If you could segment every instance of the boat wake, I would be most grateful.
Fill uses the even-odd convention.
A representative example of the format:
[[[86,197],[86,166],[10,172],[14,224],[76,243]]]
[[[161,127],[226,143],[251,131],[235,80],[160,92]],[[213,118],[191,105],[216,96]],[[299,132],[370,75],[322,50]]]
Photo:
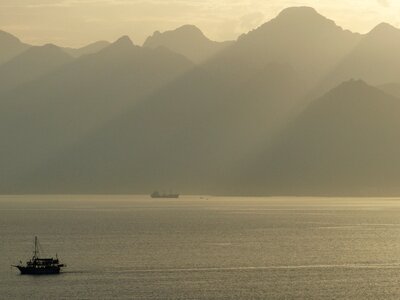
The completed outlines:
[[[329,264],[305,265],[294,265],[272,266],[245,267],[215,267],[193,268],[177,268],[155,269],[138,269],[122,270],[116,272],[120,273],[152,273],[185,272],[213,272],[236,271],[252,271],[275,270],[285,270],[308,269],[395,269],[400,268],[400,263],[388,263],[386,264],[335,264],[327,265]]]

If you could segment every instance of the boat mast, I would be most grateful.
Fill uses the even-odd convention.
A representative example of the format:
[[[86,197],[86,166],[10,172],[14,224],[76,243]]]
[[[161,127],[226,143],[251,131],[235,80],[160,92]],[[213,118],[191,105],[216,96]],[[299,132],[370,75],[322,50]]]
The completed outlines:
[[[37,258],[38,249],[37,246],[37,236],[35,236],[35,245],[34,254],[34,258]]]

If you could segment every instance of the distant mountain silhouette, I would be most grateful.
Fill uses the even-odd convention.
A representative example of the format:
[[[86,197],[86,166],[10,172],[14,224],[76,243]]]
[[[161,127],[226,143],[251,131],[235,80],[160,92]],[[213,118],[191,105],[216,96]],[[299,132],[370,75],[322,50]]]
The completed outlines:
[[[125,114],[107,123],[70,147],[60,150],[58,157],[42,161],[39,168],[22,180],[16,189],[34,193],[43,190],[53,193],[63,193],[69,190],[85,193],[131,193],[137,191],[145,192],[156,185],[164,187],[173,186],[182,191],[218,190],[218,183],[229,181],[230,177],[227,171],[238,167],[253,153],[254,148],[264,144],[266,139],[290,114],[297,98],[304,91],[301,81],[290,68],[274,65],[265,69],[260,81],[263,85],[265,91],[259,91],[259,83],[253,84],[249,90],[238,87],[233,90],[221,89],[219,78],[213,76],[202,69],[196,69],[127,110]],[[259,95],[252,95],[256,88]],[[94,117],[86,112],[85,117]],[[65,114],[64,109],[57,114]],[[60,119],[56,118],[58,124]]]
[[[106,41],[99,41],[90,44],[81,48],[63,48],[64,51],[73,57],[80,57],[84,55],[96,53],[110,45],[110,43]]]
[[[0,150],[0,157],[7,158],[0,161],[1,177],[7,178],[3,183],[15,180],[43,163],[70,145],[79,141],[91,132],[101,127],[104,123],[116,118],[127,109],[133,109],[138,102],[187,71],[193,66],[187,59],[168,50],[162,49],[153,50],[134,46],[128,37],[123,37],[98,53],[84,56],[37,80],[21,85],[17,88],[2,95],[2,99],[0,115],[0,134],[8,142]],[[23,149],[29,145],[29,152]]]
[[[157,31],[145,41],[143,46],[152,48],[165,47],[175,52],[185,56],[196,63],[201,63],[211,58],[224,49],[232,44],[232,42],[215,42],[208,39],[196,26],[190,25],[185,25],[174,30],[161,33]]]
[[[313,8],[305,7],[292,7],[284,10],[275,18],[247,34],[242,35],[234,46],[228,49],[224,55],[225,61],[240,61],[244,64],[249,65],[257,65],[269,63],[278,63],[289,64],[307,80],[311,84],[318,82],[321,78],[330,72],[332,68],[354,49],[362,36],[343,29],[330,20],[317,13]]]
[[[362,35],[346,31],[308,6],[285,9],[277,17],[233,42],[223,44],[210,41],[195,26],[184,26],[173,31],[155,34],[146,41],[144,47],[136,46],[126,35],[110,45],[98,43],[79,50],[61,49],[55,46],[31,47],[0,66],[0,135],[5,142],[0,149],[0,193],[146,193],[155,190],[173,188],[184,193],[194,193],[278,195],[392,195],[400,192],[400,162],[397,158],[400,148],[397,131],[400,126],[400,87],[400,30],[383,23],[369,33]],[[14,43],[19,44],[18,39],[7,36]]]
[[[44,46],[35,46],[30,48],[14,58],[0,66],[0,91],[9,90],[15,88],[21,84],[34,80],[72,61],[72,57],[67,54],[60,47],[49,44]]]
[[[260,193],[302,195],[389,195],[399,193],[400,163],[398,156],[400,149],[400,141],[398,137],[398,129],[400,125],[400,99],[390,96],[375,88],[368,85],[362,81],[349,81],[336,88],[315,102],[302,114],[289,127],[276,141],[276,145],[261,156],[248,168],[251,188],[247,191],[256,191]]]
[[[6,32],[0,30],[0,65],[8,61],[21,53],[30,47],[30,46],[26,44],[21,42],[18,38]]]
[[[343,81],[353,78],[361,79],[373,85],[380,85],[393,82],[400,82],[400,30],[386,23],[382,23],[374,28],[371,32],[363,36],[359,43],[348,56],[345,57],[325,80],[324,85],[325,90],[333,87]]]

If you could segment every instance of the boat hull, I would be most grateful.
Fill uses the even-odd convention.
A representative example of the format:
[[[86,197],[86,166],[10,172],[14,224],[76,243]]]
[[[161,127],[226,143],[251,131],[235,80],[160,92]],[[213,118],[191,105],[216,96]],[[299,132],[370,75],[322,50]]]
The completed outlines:
[[[43,267],[39,268],[31,267],[17,266],[22,276],[23,275],[42,275],[59,274],[60,272],[60,267],[56,266],[48,267]]]

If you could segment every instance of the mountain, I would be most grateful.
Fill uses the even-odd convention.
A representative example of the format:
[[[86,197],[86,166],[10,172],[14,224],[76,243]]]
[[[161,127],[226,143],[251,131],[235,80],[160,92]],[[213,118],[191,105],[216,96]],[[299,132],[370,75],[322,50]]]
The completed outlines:
[[[233,42],[217,42],[209,40],[196,26],[190,25],[185,25],[174,30],[161,33],[157,31],[151,36],[147,38],[143,46],[151,48],[165,47],[175,52],[185,56],[196,63],[201,63],[211,58],[224,49],[230,46]]]
[[[6,90],[13,89],[19,85],[36,79],[72,61],[74,59],[66,53],[60,48],[53,45],[49,44],[42,46],[34,46],[30,48],[14,58],[0,66],[0,92]]]
[[[324,81],[324,86],[325,90],[330,88],[344,81],[354,78],[363,80],[373,85],[381,85],[390,82],[400,82],[400,30],[386,23],[382,23],[377,26],[369,33],[362,37],[359,43],[338,65]]]
[[[390,95],[394,96],[398,98],[400,98],[400,83],[392,82],[393,83],[389,83],[376,86],[381,90],[385,92]]]
[[[77,58],[82,56],[84,55],[96,53],[110,45],[110,43],[106,41],[99,41],[90,44],[81,48],[63,48],[64,51],[73,57]]]
[[[230,180],[234,170],[251,156],[255,148],[264,144],[267,137],[286,120],[303,88],[301,81],[292,69],[286,66],[270,65],[257,77],[249,78],[249,89],[245,90],[241,87],[222,89],[220,79],[201,68],[197,68],[148,97],[122,114],[99,127],[84,138],[59,151],[58,155],[41,163],[39,167],[18,183],[14,188],[19,191],[34,193],[41,191],[52,193],[64,193],[70,191],[78,193],[146,193],[155,188],[173,188],[183,192],[201,192],[210,191],[219,192],[219,185]],[[92,117],[92,112],[86,112],[85,118]]]
[[[0,93],[0,135],[6,143],[0,147],[0,191],[7,194],[20,193],[146,193],[158,189],[171,189],[186,193],[281,195],[389,195],[400,191],[397,187],[400,177],[400,162],[396,159],[400,146],[396,135],[399,127],[400,100],[389,91],[388,82],[400,82],[397,76],[397,29],[383,23],[365,36],[344,30],[311,8],[298,7],[284,10],[275,19],[240,37],[238,41],[213,54],[193,62],[174,46],[191,41],[197,46],[206,44],[204,36],[194,28],[184,28],[166,34],[151,46],[150,39],[144,47],[137,46],[126,36],[96,52],[80,56],[33,79]],[[321,97],[311,98],[310,92],[322,87],[335,87]],[[342,83],[344,79],[358,77],[372,82],[376,88],[360,80]],[[173,39],[180,30],[185,38]],[[391,38],[394,50],[389,48]],[[197,36],[195,42],[188,37]]]
[[[16,56],[20,54],[24,51],[28,49],[30,46],[26,44],[21,42],[18,38],[6,32],[0,30],[0,65],[6,62]]]
[[[128,37],[123,37],[108,47],[95,54],[83,56],[34,81],[21,85],[17,88],[6,92],[1,95],[0,125],[0,134],[7,142],[0,150],[1,177],[5,179],[0,184],[3,188],[7,183],[14,182],[40,166],[64,149],[82,140],[93,131],[98,130],[107,122],[116,118],[125,111],[132,109],[141,101],[192,68],[192,64],[184,57],[165,49],[158,49],[154,50],[135,46]],[[30,151],[25,151],[28,146]]]
[[[247,182],[242,185],[250,184],[248,190],[254,193],[289,195],[392,195],[399,192],[400,169],[398,129],[400,125],[400,99],[391,96],[361,81],[351,81],[344,83],[316,101],[296,119],[276,141],[275,146],[261,154],[252,164],[248,166]]]
[[[330,72],[334,66],[350,53],[359,42],[361,35],[345,30],[338,26],[332,21],[322,16],[312,8],[306,7],[293,7],[284,10],[275,18],[256,29],[240,37],[235,45],[229,48],[221,54],[221,58],[227,63],[238,62],[246,66],[255,66],[273,63],[289,64],[312,85],[316,83]]]

